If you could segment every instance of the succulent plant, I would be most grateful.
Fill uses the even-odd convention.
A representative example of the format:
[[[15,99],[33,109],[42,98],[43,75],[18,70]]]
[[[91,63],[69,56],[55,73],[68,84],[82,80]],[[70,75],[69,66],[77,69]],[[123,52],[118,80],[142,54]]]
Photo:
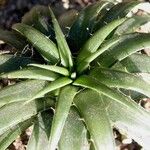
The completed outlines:
[[[27,150],[53,150],[57,149],[62,150],[115,150],[115,140],[113,134],[114,128],[133,139],[146,149],[150,149],[150,113],[136,103],[141,98],[150,97],[150,84],[148,80],[143,79],[142,73],[150,73],[150,57],[139,52],[144,48],[150,47],[150,33],[138,33],[136,29],[150,20],[149,15],[127,17],[127,14],[140,2],[130,2],[114,4],[109,2],[101,1],[88,6],[79,13],[78,16],[74,15],[74,22],[70,22],[70,27],[68,32],[64,35],[51,9],[43,6],[39,6],[34,8],[22,18],[22,22],[12,26],[13,31],[8,31],[0,30],[0,39],[13,46],[16,50],[16,55],[6,54],[0,55],[0,76],[2,80],[10,80],[15,79],[15,84],[1,88],[0,93],[0,149],[4,150],[24,131],[33,124],[33,129],[32,134],[27,145]],[[30,57],[26,52],[27,48],[31,50]]]

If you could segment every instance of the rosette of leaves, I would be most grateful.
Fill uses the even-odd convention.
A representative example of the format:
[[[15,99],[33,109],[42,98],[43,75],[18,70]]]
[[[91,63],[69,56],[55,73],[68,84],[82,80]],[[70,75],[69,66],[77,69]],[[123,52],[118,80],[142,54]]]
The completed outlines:
[[[22,23],[14,24],[11,31],[0,31],[0,39],[15,47],[19,55],[0,55],[0,63],[1,79],[15,79],[16,84],[4,87],[0,91],[0,150],[6,149],[13,140],[30,126],[34,125],[32,133],[27,146],[27,150],[53,150],[57,149],[62,150],[115,150],[115,142],[113,134],[113,128],[117,129],[122,133],[133,139],[146,149],[150,148],[150,113],[136,103],[141,97],[150,97],[150,83],[138,75],[141,73],[150,73],[150,57],[139,52],[144,48],[150,47],[150,34],[146,33],[137,33],[136,30],[142,25],[149,21],[149,15],[126,17],[127,15],[139,2],[119,3],[115,5],[111,2],[98,2],[88,6],[79,13],[77,17],[75,16],[74,23],[70,22],[70,28],[68,34],[64,35],[51,9],[44,7],[33,8],[23,19]],[[42,57],[28,57],[21,55],[21,52],[27,44],[30,44],[35,52]]]

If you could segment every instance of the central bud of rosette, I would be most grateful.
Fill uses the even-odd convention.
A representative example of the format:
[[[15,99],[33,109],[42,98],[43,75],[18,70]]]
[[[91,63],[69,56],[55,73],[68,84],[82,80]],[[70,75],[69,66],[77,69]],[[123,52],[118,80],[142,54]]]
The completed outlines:
[[[71,77],[70,75],[71,79],[75,79],[76,77],[76,72],[71,73]]]

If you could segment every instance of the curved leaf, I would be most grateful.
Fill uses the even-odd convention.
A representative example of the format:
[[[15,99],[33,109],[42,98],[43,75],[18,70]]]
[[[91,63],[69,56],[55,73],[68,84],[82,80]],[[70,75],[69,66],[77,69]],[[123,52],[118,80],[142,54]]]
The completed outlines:
[[[80,86],[91,89],[110,98],[123,105],[126,107],[127,106],[132,108],[136,110],[137,112],[137,107],[135,106],[135,102],[131,99],[123,94],[117,90],[113,89],[110,88],[98,81],[93,78],[89,77],[85,75],[84,75],[80,77],[72,84],[79,86]],[[148,112],[144,111],[145,110],[141,108],[143,107],[139,107],[138,109],[139,113],[143,114],[148,117],[146,118],[149,119],[150,119],[150,116]]]
[[[49,11],[47,6],[37,5],[35,6],[28,12],[23,16],[21,22],[25,24],[29,25],[35,28],[44,34],[48,36],[49,36],[54,33],[50,30],[52,30],[50,27],[50,26],[44,17],[48,16]]]
[[[138,104],[135,103],[134,106],[137,109],[134,109],[128,105],[126,106],[124,106],[111,99],[107,97],[102,95],[101,97],[108,107],[107,111],[109,115],[109,117],[112,121],[115,127],[120,130],[121,133],[127,135],[128,137],[133,139],[140,144],[143,148],[148,150],[150,145],[149,141],[150,139],[150,119],[148,116],[147,118],[147,113],[143,108],[142,113],[138,110],[141,109]]]
[[[62,65],[66,67],[69,67],[70,69],[71,70],[73,66],[73,62],[70,50],[64,35],[63,32],[62,32],[60,27],[51,9],[49,8],[52,20],[55,33],[57,44],[58,48],[61,61]]]
[[[147,96],[145,96],[145,95],[138,92],[132,90],[120,89],[119,89],[121,92],[128,96],[136,102],[138,102],[142,99],[147,98]]]
[[[69,35],[68,37],[70,42],[73,44],[72,47],[78,50],[90,36],[90,34],[92,31],[96,22],[96,20],[99,14],[101,15],[105,12],[104,10],[112,3],[108,2],[100,1],[102,2],[98,2],[86,7],[86,8],[82,10],[78,16],[78,17],[72,26],[70,30]]]
[[[31,60],[31,58],[26,57],[22,57],[6,54],[4,55],[0,55],[0,73],[13,71],[19,69],[21,68],[19,67],[24,67],[28,65],[26,64],[32,63],[35,61]]]
[[[95,30],[99,29],[99,27],[101,27],[112,21],[116,19],[125,17],[134,7],[140,3],[139,1],[134,1],[130,2],[125,2],[119,3],[113,6],[103,17],[103,18],[100,19],[96,25]]]
[[[26,45],[26,43],[22,37],[18,35],[14,32],[1,29],[0,30],[0,40],[1,40],[7,43],[8,44],[9,44],[17,49],[22,50],[23,50]]]
[[[30,118],[32,119],[29,119],[25,121],[20,123],[8,130],[3,134],[0,136],[0,147],[2,150],[6,150],[9,145],[20,135],[23,133],[21,132],[24,132],[27,128],[31,126],[35,119],[34,118]]]
[[[109,67],[113,65],[118,61],[120,61],[124,59],[130,55],[144,48],[150,47],[150,34],[145,34],[147,33],[140,34],[137,33],[133,34],[125,35],[121,37],[120,38],[121,42],[119,42],[113,46],[101,55],[100,55],[98,60],[101,65],[107,67]]]
[[[113,117],[115,122],[116,127],[121,128],[127,132],[130,136],[138,141],[144,146],[145,146],[147,150],[148,147],[147,146],[148,142],[143,139],[150,138],[150,134],[148,132],[150,129],[149,123],[150,121],[150,114],[146,111],[140,106],[138,105],[132,100],[128,97],[124,95],[119,92],[106,89],[106,86],[104,90],[104,86],[90,78],[82,76],[73,84],[80,86],[81,86],[92,89],[96,91],[101,94],[103,94],[111,99],[113,99],[113,101],[109,103],[108,108],[107,110],[113,110],[113,114],[111,111],[109,115],[113,115],[110,117]],[[110,106],[110,105],[115,103],[114,102],[119,104],[119,109],[113,108],[111,109]],[[129,109],[129,111],[130,113],[126,116],[124,112],[120,116],[121,112],[120,114],[122,107],[127,113]],[[141,127],[142,125],[139,126],[138,123],[141,122],[141,124],[144,124],[144,128]],[[129,121],[125,121],[124,116],[128,117]],[[136,135],[139,134],[140,132],[140,136],[137,137]],[[104,100],[105,103],[106,99],[106,97]],[[131,136],[132,132],[134,134]],[[134,118],[136,115],[136,119]],[[130,115],[133,114],[133,116]],[[144,120],[143,118],[144,115]],[[117,119],[120,118],[119,120]],[[121,118],[121,122],[120,120]],[[129,127],[129,131],[128,129]],[[117,110],[119,111],[116,111]]]
[[[27,102],[27,103],[37,98],[43,97],[43,96],[49,92],[50,92],[59,88],[64,87],[64,86],[69,84],[72,83],[72,80],[66,77],[61,77],[56,80],[50,83],[40,91],[28,101]]]
[[[25,101],[30,99],[36,94],[44,88],[47,84],[47,82],[42,80],[26,80],[28,81],[23,81],[15,84],[15,85],[8,86],[0,90],[0,107],[9,103],[20,101]]]
[[[115,150],[115,145],[111,123],[109,119],[109,117],[107,113],[107,107],[105,107],[105,105],[102,99],[100,94],[92,90],[86,90],[82,91],[78,94],[76,96],[74,101],[76,105],[79,109],[84,119],[88,129],[95,148],[95,150],[101,150],[99,149],[106,150]]]
[[[47,146],[48,144],[48,137],[51,125],[52,120],[52,116],[51,115],[48,111],[45,111],[41,113],[38,117],[38,118],[35,123],[34,126],[31,137],[30,138],[27,146],[27,150],[48,150]]]
[[[106,85],[112,87],[128,89],[136,91],[146,95],[146,96],[150,97],[150,84],[149,84],[143,80],[139,77],[125,72],[115,70],[104,68],[96,68],[92,70],[90,75],[97,80]]]
[[[145,24],[150,21],[150,15],[145,15],[141,16],[141,15],[139,16],[134,16],[130,18],[129,18],[117,28],[114,34],[114,36],[119,36],[123,34],[127,34],[129,33],[136,32],[137,29],[144,24]]]
[[[70,112],[67,119],[64,127],[63,130],[60,141],[59,142],[59,146],[58,144],[59,150],[89,150],[89,144],[87,138],[87,131],[82,120],[79,115],[77,111],[74,107],[71,107]]]
[[[129,72],[134,73],[150,73],[150,66],[149,68],[150,61],[150,57],[146,55],[142,54],[133,54],[131,55],[119,62],[114,65],[113,68],[118,69],[116,70],[124,68],[125,69]]]
[[[5,132],[10,129],[14,126],[21,122],[22,122],[34,116],[39,112],[45,110],[49,108],[53,105],[53,101],[50,99],[46,101],[41,99],[39,100],[33,101],[25,105],[24,102],[21,102],[13,103],[3,106],[0,110],[0,135],[1,135]]]
[[[101,28],[91,36],[83,46],[81,49],[81,51],[78,56],[77,58],[77,62],[79,63],[83,61],[82,60],[86,59],[88,57],[93,53],[96,52],[96,51],[108,35],[118,26],[126,20],[126,19],[123,18],[123,19],[114,20],[114,21],[108,24],[102,28]]]
[[[91,89],[98,92],[98,93],[103,94],[106,96],[107,96],[117,101],[124,105],[124,101],[123,104],[122,101],[125,97],[125,99],[128,97],[126,97],[120,93],[116,90],[112,89],[98,81],[91,77],[85,76],[87,75],[82,75],[73,82],[73,85],[79,86]]]
[[[63,87],[60,92],[57,104],[55,111],[55,114],[53,118],[52,124],[50,137],[49,142],[49,149],[51,150],[55,150],[57,146],[59,140],[61,136],[61,134],[63,130],[67,117],[69,113],[70,108],[72,104],[73,100],[74,97],[77,92],[77,88],[73,86],[65,86],[67,87]]]
[[[87,57],[81,62],[80,62],[77,67],[77,71],[80,75],[84,70],[86,70],[91,62],[95,60],[96,64],[98,59],[98,63],[99,61],[99,57],[102,53],[106,51],[111,47],[120,41],[121,38],[121,40],[125,38],[123,37],[119,38],[121,37],[116,37],[114,38],[113,38],[104,43],[95,53],[93,53]]]
[[[27,66],[34,66],[35,67],[44,69],[54,72],[61,74],[65,76],[69,76],[69,71],[65,68],[57,66],[51,65],[46,65],[34,64],[30,64]]]
[[[20,78],[24,79],[22,78],[29,79],[37,79],[42,80],[53,81],[59,77],[59,75],[51,71],[49,71],[47,70],[34,67],[33,68],[19,69],[21,70],[5,73],[0,75],[0,78],[6,78],[13,79]]]
[[[59,56],[57,48],[55,44],[43,34],[37,30],[32,27],[29,26],[24,24],[19,23],[14,25],[13,24],[13,29],[17,31],[29,40],[38,51],[46,60],[51,62],[53,64],[57,63],[59,60]]]

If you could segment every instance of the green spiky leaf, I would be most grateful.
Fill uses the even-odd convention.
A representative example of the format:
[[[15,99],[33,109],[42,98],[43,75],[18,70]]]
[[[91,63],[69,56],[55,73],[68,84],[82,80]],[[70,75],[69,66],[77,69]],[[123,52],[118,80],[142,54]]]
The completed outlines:
[[[111,8],[110,9],[97,23],[95,29],[96,30],[100,27],[104,26],[108,23],[116,19],[125,17],[133,8],[139,4],[141,3],[138,1],[133,1],[131,2],[125,2],[119,3],[115,5]]]
[[[150,15],[145,15],[141,16],[134,16],[130,18],[129,18],[122,24],[118,27],[114,34],[115,36],[119,36],[123,34],[128,34],[134,32],[135,32],[143,25],[150,21]]]
[[[50,83],[40,91],[28,101],[27,102],[27,103],[37,98],[43,97],[43,96],[49,92],[53,91],[60,88],[65,86],[73,82],[72,81],[72,80],[66,77],[62,77]]]
[[[34,47],[40,52],[45,59],[53,64],[57,63],[59,60],[59,56],[58,51],[56,46],[50,39],[40,32],[32,27],[27,25],[18,23],[13,26],[13,29],[17,31],[29,40]]]
[[[27,147],[28,150],[53,150],[57,149],[62,150],[116,150],[113,133],[113,128],[117,128],[120,133],[127,136],[140,144],[144,149],[149,150],[150,130],[150,113],[144,110],[138,103],[142,104],[146,101],[145,108],[150,94],[150,66],[150,57],[142,54],[142,49],[150,47],[150,33],[136,33],[137,28],[149,21],[149,15],[137,16],[133,15],[128,19],[127,14],[140,3],[136,1],[114,4],[114,3],[102,1],[88,6],[77,15],[68,20],[60,25],[58,23],[62,18],[55,13],[59,21],[57,21],[51,9],[46,6],[36,6],[27,14],[23,18],[22,23],[14,25],[13,29],[19,32],[4,32],[9,35],[4,35],[8,41],[17,46],[23,37],[25,43],[32,46],[32,54],[30,57],[22,57],[22,53],[18,50],[15,56],[9,55],[0,55],[0,75],[1,79],[0,88],[0,149],[7,149],[7,147],[17,135],[24,131],[29,125],[34,124],[34,128]],[[72,28],[64,30],[59,27],[67,24]],[[63,34],[62,30],[69,34]],[[29,56],[28,51],[25,56]],[[18,40],[15,36],[20,37]]]
[[[64,36],[63,32],[62,32],[60,27],[51,9],[49,7],[50,11],[50,12],[54,28],[56,39],[58,47],[58,49],[62,65],[66,67],[69,67],[70,69],[71,70],[73,66],[73,63],[71,53],[68,45]]]
[[[119,19],[117,20],[116,20],[106,25],[105,27],[101,28],[96,32],[94,34],[91,38],[90,37],[88,41],[87,39],[87,41],[83,46],[81,49],[81,51],[78,56],[77,61],[79,62],[83,60],[89,56],[93,53],[96,52],[99,47],[108,35],[118,26],[126,20],[124,19]]]
[[[24,67],[28,65],[29,63],[33,63],[34,62],[31,58],[27,57],[14,56],[14,55],[7,54],[3,55],[5,54],[1,55],[0,56],[0,73],[13,71],[22,68],[20,67]]]
[[[3,74],[0,75],[0,78],[4,78],[13,79],[19,78],[26,79],[37,79],[42,80],[53,81],[59,77],[59,75],[51,71],[47,70],[34,67],[30,67],[32,68],[21,69],[17,71],[10,72]]]
[[[47,81],[39,80],[41,81],[37,80],[26,80],[28,81],[24,81],[20,83],[17,83],[17,84],[6,87],[0,90],[0,106],[6,105],[6,104],[19,101],[25,101],[30,99],[41,90],[47,85]]]
[[[133,34],[125,35],[121,37],[120,36],[120,41],[113,46],[100,56],[99,59],[98,58],[100,64],[106,67],[112,66],[113,65],[118,61],[120,61],[124,59],[134,53],[138,51],[144,49],[142,48],[146,48],[150,47],[150,34],[144,33],[137,33]]]
[[[115,146],[113,138],[113,133],[111,128],[111,124],[107,112],[105,105],[105,102],[99,100],[95,94],[96,93],[91,90],[85,90],[77,95],[75,99],[75,104],[76,104],[85,120],[85,122],[90,133],[91,137],[90,137],[94,144],[95,150],[103,149],[104,150],[115,150]]]
[[[150,61],[150,57],[146,55],[138,54],[133,54],[131,55],[119,62],[114,65],[113,68],[115,68],[119,70],[120,68],[120,70],[123,69],[127,70],[128,72],[135,73],[150,73],[150,66],[149,68]]]
[[[65,68],[57,66],[50,65],[46,65],[34,64],[30,64],[27,66],[34,66],[35,67],[44,69],[54,72],[61,74],[65,76],[69,76],[69,71]]]
[[[60,150],[89,150],[89,146],[90,146],[88,142],[87,131],[84,125],[84,124],[80,118],[80,117],[77,111],[73,106],[70,110],[70,112],[66,121],[61,137],[59,144],[59,146],[58,144]]]
[[[38,115],[36,122],[35,120],[34,126],[31,137],[30,138],[27,146],[27,150],[39,150],[43,149],[44,150],[49,150],[47,149],[49,134],[51,133],[49,133],[51,125],[52,119],[51,115],[49,110],[47,111],[45,111],[39,114],[39,117]]]
[[[0,136],[0,148],[3,149],[7,149],[7,148],[18,136],[22,134],[22,132],[26,130],[27,128],[31,126],[35,119],[34,118],[30,118],[32,119],[29,119],[25,121],[18,124],[10,129],[8,129],[5,133]]]
[[[36,115],[39,111],[43,111],[43,109],[46,109],[51,107],[52,106],[52,102],[51,100],[47,101],[35,100],[37,101],[32,101],[32,102],[25,105],[24,102],[18,102],[9,104],[5,106],[1,107],[0,112],[0,135],[1,135],[9,129],[14,126],[21,122],[22,122]]]
[[[99,68],[95,68],[92,72],[91,70],[91,75],[92,77],[106,85],[111,86],[109,87],[121,88],[133,90],[144,94],[149,97],[150,97],[150,84],[146,83],[144,80],[139,77],[125,72],[113,70],[111,69]]]
[[[105,101],[106,105],[106,107],[109,106],[109,109],[107,109],[108,114],[114,125],[117,129],[119,129],[122,134],[124,134],[138,142],[144,149],[148,150],[149,148],[149,142],[148,142],[150,138],[149,129],[150,131],[149,126],[150,119],[149,117],[145,117],[147,116],[147,112],[141,109],[138,104],[135,103],[134,106],[137,109],[132,109],[134,108],[129,106],[129,105],[125,107],[126,106],[121,105],[109,98],[104,96],[101,96],[102,100]],[[118,109],[119,108],[121,109]]]
[[[109,2],[101,1],[88,6],[80,12],[77,18],[71,28],[69,33],[69,37],[68,37],[71,42],[73,48],[74,47],[79,50],[84,43],[89,38],[92,31],[96,22],[97,17],[101,14],[105,13],[107,6],[108,6],[112,3]]]
[[[1,29],[0,30],[0,40],[4,41],[5,43],[9,44],[17,49],[22,50],[23,50],[26,45],[26,43],[23,38],[18,35],[14,32],[9,31]]]
[[[49,141],[49,149],[54,150],[56,149],[54,148],[56,148],[62,132],[68,115],[69,113],[69,111],[73,101],[73,99],[77,91],[76,87],[71,86],[67,86],[63,88],[62,89],[60,92],[57,105],[56,107],[56,111],[54,116],[53,119],[51,130],[51,133]]]

